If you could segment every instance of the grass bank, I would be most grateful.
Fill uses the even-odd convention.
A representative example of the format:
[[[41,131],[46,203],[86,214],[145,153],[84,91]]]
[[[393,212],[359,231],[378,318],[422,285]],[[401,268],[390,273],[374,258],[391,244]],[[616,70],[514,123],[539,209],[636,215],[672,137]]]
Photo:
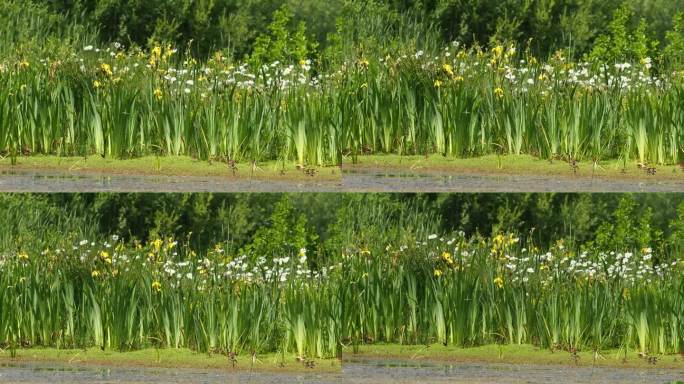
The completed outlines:
[[[19,362],[45,362],[64,363],[80,365],[129,366],[171,368],[216,369],[242,371],[287,372],[301,372],[332,373],[339,372],[341,365],[339,359],[324,359],[314,358],[301,361],[294,354],[270,353],[257,355],[253,363],[251,354],[240,354],[236,356],[234,364],[229,357],[223,354],[212,354],[202,353],[183,348],[175,349],[171,348],[157,349],[151,348],[126,352],[121,352],[97,348],[81,349],[25,348],[16,350],[16,357],[11,357],[9,350],[0,350],[0,363]]]
[[[0,159],[0,171],[39,171],[66,172],[74,174],[84,173],[142,175],[183,176],[216,177],[224,177],[228,180],[261,179],[291,181],[336,181],[340,179],[339,167],[298,167],[293,161],[269,161],[256,163],[246,162],[229,163],[194,159],[187,156],[146,156],[128,159],[119,159],[103,158],[99,156],[81,157],[37,156],[19,157],[16,164],[12,164],[9,158]]]
[[[645,181],[684,181],[684,167],[677,165],[640,165],[637,161],[605,160],[595,163],[591,161],[582,161],[570,162],[566,160],[547,160],[528,155],[487,155],[470,158],[452,158],[439,155],[411,155],[405,156],[388,154],[358,156],[355,163],[349,158],[344,159],[343,167],[347,170],[384,170],[401,172],[426,173],[441,173],[445,172],[456,173],[557,176],[570,177],[598,177],[608,179],[621,179]],[[655,173],[651,174],[654,169]]]
[[[639,355],[638,351],[630,350],[609,349],[596,352],[589,350],[578,351],[574,354],[568,351],[544,349],[529,344],[515,345],[490,345],[465,348],[457,346],[445,346],[441,344],[415,345],[385,344],[363,344],[355,348],[350,346],[343,351],[345,361],[358,359],[389,360],[431,361],[444,362],[476,362],[548,365],[567,365],[607,367],[684,369],[684,355],[662,355],[654,356],[655,360]]]
[[[452,158],[439,155],[404,155],[359,155],[355,164],[350,157],[344,159],[342,167],[346,171],[363,170],[378,170],[392,172],[425,173],[460,173],[506,175],[526,175],[572,177],[592,177],[616,180],[655,181],[684,181],[684,167],[677,165],[640,166],[636,161],[607,160],[596,163],[589,161],[579,161],[572,164],[565,160],[546,160],[527,155],[487,155],[471,158]],[[83,157],[68,157],[35,155],[17,158],[16,164],[12,164],[10,158],[0,158],[0,171],[62,172],[72,174],[91,174],[220,177],[230,180],[258,179],[262,180],[334,182],[342,179],[341,167],[302,167],[291,161],[239,162],[233,164],[195,159],[187,156],[146,156],[128,159],[114,159],[97,156]],[[648,172],[648,168],[655,171],[654,175]]]

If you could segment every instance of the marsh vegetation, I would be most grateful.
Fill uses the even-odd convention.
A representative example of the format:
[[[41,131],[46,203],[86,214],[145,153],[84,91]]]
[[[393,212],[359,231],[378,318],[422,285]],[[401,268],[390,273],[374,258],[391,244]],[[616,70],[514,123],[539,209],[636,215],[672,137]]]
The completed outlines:
[[[104,12],[115,12],[104,4],[62,6],[68,14],[52,14],[59,6],[31,5],[25,8],[12,1],[2,5],[3,18],[24,24],[20,34],[7,26],[0,34],[0,43],[7,54],[0,65],[0,150],[11,159],[35,154],[128,158],[148,155],[183,156],[226,162],[292,161],[301,166],[339,165],[367,154],[436,155],[457,158],[495,154],[530,155],[543,159],[594,162],[618,159],[631,165],[678,164],[681,158],[684,127],[683,82],[680,46],[684,46],[684,18],[679,12],[671,20],[658,16],[659,32],[651,31],[636,2],[603,9],[602,18],[611,22],[595,31],[583,51],[560,42],[541,46],[499,33],[480,36],[490,40],[466,41],[444,39],[450,33],[431,23],[432,12],[395,5],[353,2],[338,5],[339,21],[324,40],[311,32],[321,28],[313,22],[309,29],[300,7],[282,6],[266,17],[267,23],[247,48],[236,51],[217,47],[212,51],[191,42],[202,40],[186,30],[186,46],[156,30],[145,44],[127,30],[118,29],[129,41],[103,39]],[[591,1],[579,1],[579,9],[592,9]],[[76,15],[94,15],[97,23]],[[160,16],[159,24],[172,23]]]
[[[534,201],[530,196],[412,196],[361,196],[277,197],[169,197],[175,204],[151,209],[141,196],[101,195],[93,206],[81,196],[6,196],[3,200],[3,222],[14,224],[3,233],[0,257],[0,343],[10,352],[24,347],[91,348],[125,351],[149,348],[188,348],[205,353],[236,354],[283,353],[303,359],[340,357],[342,349],[384,343],[412,345],[439,344],[458,347],[531,344],[552,351],[636,351],[648,358],[682,352],[683,264],[680,254],[684,215],[682,207],[667,218],[654,217],[650,207],[673,202],[666,196],[602,197],[592,201],[572,195]],[[548,228],[527,227],[521,213],[554,217],[561,207],[561,226],[547,221]],[[252,199],[272,200],[266,213],[244,210]],[[490,204],[502,204],[496,217],[478,219],[476,212]],[[182,212],[206,212],[206,225],[200,225],[201,215],[183,216]],[[459,212],[444,222],[438,213]],[[448,229],[449,221],[469,230]],[[470,214],[476,220],[474,229],[466,223]]]

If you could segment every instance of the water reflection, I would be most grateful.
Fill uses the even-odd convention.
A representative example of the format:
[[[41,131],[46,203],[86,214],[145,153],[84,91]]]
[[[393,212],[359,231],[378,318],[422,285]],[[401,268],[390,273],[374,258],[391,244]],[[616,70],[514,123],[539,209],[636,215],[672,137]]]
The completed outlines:
[[[379,383],[383,384],[418,383],[542,383],[566,384],[575,383],[669,383],[684,379],[684,365],[681,370],[651,368],[646,370],[615,368],[594,368],[590,367],[499,364],[466,362],[458,363],[445,363],[424,361],[351,359],[345,359],[341,373],[251,373],[247,371],[183,369],[179,368],[117,367],[82,366],[50,363],[0,363],[0,382],[23,383],[48,383],[52,384],[71,383],[238,383],[273,384],[316,383]]]
[[[37,172],[6,170],[0,171],[0,191],[8,192],[23,191],[46,192],[251,192],[455,192],[684,192],[684,181],[648,181],[605,179],[581,177],[555,177],[540,175],[504,175],[436,173],[417,173],[375,170],[343,169],[341,181],[319,181],[315,179],[304,181],[244,179],[228,179],[220,177],[141,175],[53,172]]]

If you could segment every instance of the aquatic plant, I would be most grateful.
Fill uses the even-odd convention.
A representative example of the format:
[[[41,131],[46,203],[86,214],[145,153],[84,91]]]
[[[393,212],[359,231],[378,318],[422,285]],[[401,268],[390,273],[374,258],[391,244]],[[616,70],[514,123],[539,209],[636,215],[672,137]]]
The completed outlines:
[[[217,243],[198,252],[179,239],[153,237],[149,242],[125,241],[117,236],[93,241],[77,232],[81,220],[61,224],[70,230],[62,235],[50,229],[49,215],[30,215],[28,224],[46,227],[39,235],[9,232],[0,251],[0,347],[14,349],[22,346],[85,347],[126,350],[148,347],[185,347],[212,353],[289,351],[303,358],[340,356],[342,346],[381,342],[408,344],[439,343],[462,346],[529,343],[550,349],[577,350],[618,348],[635,350],[650,355],[681,352],[684,347],[684,265],[675,246],[651,248],[646,243],[658,241],[642,231],[649,223],[629,223],[631,211],[622,204],[613,224],[598,228],[596,240],[582,244],[559,239],[548,246],[536,245],[530,235],[524,241],[517,233],[498,233],[491,237],[469,236],[462,232],[428,235],[435,217],[422,223],[416,218],[421,206],[392,219],[407,225],[388,224],[388,208],[370,208],[354,225],[344,219],[345,227],[333,226],[330,240],[311,253],[299,244],[307,239],[295,227],[290,235],[282,235],[286,219],[267,230],[257,230],[251,245],[239,251],[228,243]],[[19,208],[12,217],[21,218]]]
[[[408,344],[433,343],[468,346],[498,343],[522,344],[529,343],[553,350],[624,348],[635,349],[645,354],[680,353],[684,347],[681,328],[684,321],[684,262],[658,255],[650,247],[632,252],[591,249],[578,250],[566,248],[561,240],[550,249],[542,250],[531,244],[521,244],[515,234],[500,234],[490,239],[464,237],[464,233],[456,233],[451,237],[431,236],[427,239],[398,247],[387,246],[386,251],[377,254],[365,249],[350,249],[345,261],[345,275],[350,277],[345,310],[352,314],[347,317],[342,339],[353,344],[380,342]]]
[[[0,257],[0,344],[11,349],[23,346],[51,346],[61,348],[98,346],[104,349],[128,350],[152,346],[177,348],[186,347],[210,353],[293,351],[302,357],[337,357],[340,307],[334,296],[340,284],[338,265],[309,269],[305,248],[297,255],[280,257],[250,256],[230,257],[219,244],[203,257],[172,239],[156,239],[148,244],[124,243],[117,235],[104,242],[81,240],[72,244],[46,249],[40,252],[22,249],[3,253]]]
[[[548,159],[561,158],[600,160],[618,158],[642,163],[674,164],[680,161],[684,116],[682,72],[657,72],[648,58],[635,63],[571,62],[559,54],[542,61],[512,46],[495,46],[490,50],[453,43],[432,57],[420,50],[410,54],[402,50],[383,57],[363,56],[336,66],[304,60],[296,64],[275,62],[258,66],[233,62],[219,53],[201,63],[169,46],[158,45],[150,50],[128,49],[117,43],[100,49],[89,44],[77,52],[58,52],[42,58],[23,51],[0,60],[0,151],[6,156],[41,154],[129,157],[147,154],[188,155],[203,159],[238,160],[292,159],[303,165],[339,164],[369,153],[438,154],[455,158],[495,153],[530,154]]]

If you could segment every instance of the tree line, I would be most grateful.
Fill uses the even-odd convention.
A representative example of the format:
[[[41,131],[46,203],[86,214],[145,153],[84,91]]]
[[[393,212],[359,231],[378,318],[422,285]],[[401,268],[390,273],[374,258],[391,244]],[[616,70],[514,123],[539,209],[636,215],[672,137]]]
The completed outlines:
[[[148,47],[159,42],[168,42],[187,50],[197,57],[205,58],[218,51],[239,61],[255,55],[267,56],[263,50],[278,51],[277,46],[293,44],[308,51],[308,56],[328,59],[338,52],[352,49],[370,51],[378,46],[427,49],[457,41],[468,46],[507,42],[527,47],[542,58],[562,49],[578,58],[592,54],[613,58],[611,51],[640,38],[646,45],[643,49],[661,53],[668,46],[672,46],[668,55],[677,54],[677,44],[682,44],[684,2],[667,0],[330,0],[157,0],[151,1],[129,0],[8,0],[0,8],[0,15],[14,4],[27,9],[27,1],[34,6],[33,14],[44,13],[46,20],[58,19],[60,24],[75,24],[94,31],[101,44],[117,42],[131,46]],[[83,28],[69,28],[80,33]]]
[[[432,234],[440,235],[462,230],[469,236],[493,236],[503,233],[514,233],[539,245],[550,245],[561,238],[579,247],[585,245],[608,250],[653,247],[661,252],[678,253],[684,249],[684,196],[668,194],[134,194],[0,194],[0,222],[4,223],[0,236],[0,246],[9,249],[21,243],[37,240],[50,244],[69,238],[100,239],[119,234],[128,240],[150,241],[163,237],[173,237],[197,250],[208,250],[220,242],[233,254],[255,249],[265,254],[295,252],[303,245],[319,254],[339,253],[346,246],[363,242],[376,248],[423,239]]]

